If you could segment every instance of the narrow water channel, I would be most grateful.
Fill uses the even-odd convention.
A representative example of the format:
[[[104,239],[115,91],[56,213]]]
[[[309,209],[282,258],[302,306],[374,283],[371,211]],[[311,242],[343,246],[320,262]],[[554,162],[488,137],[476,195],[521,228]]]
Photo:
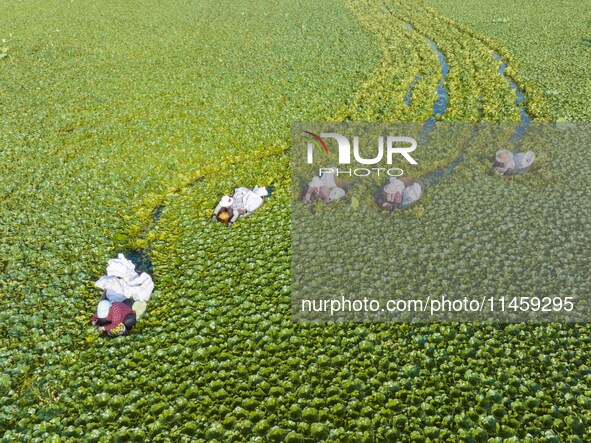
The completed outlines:
[[[493,51],[493,55],[494,59],[501,62],[500,66],[498,70],[499,75],[503,76],[515,92],[516,96],[515,101],[515,106],[519,109],[520,119],[520,123],[516,126],[514,134],[510,142],[513,146],[514,153],[518,152],[518,146],[523,139],[532,121],[532,120],[524,105],[525,99],[525,94],[513,80],[506,73],[507,66],[500,55],[495,51]]]

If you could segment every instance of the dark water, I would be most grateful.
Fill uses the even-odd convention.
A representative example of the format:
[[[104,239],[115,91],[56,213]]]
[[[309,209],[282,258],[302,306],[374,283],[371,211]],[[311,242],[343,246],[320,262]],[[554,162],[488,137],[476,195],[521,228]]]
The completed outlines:
[[[149,250],[146,248],[139,251],[123,251],[123,253],[127,259],[133,262],[137,271],[147,273],[151,275],[153,270],[153,265],[150,259]]]
[[[433,41],[425,37],[424,40],[428,43],[432,50],[436,52],[441,66],[442,77],[437,86],[437,99],[433,106],[432,115],[424,124],[419,134],[418,139],[418,143],[426,143],[430,133],[434,130],[438,116],[444,115],[448,107],[448,91],[444,84],[446,78],[449,72],[449,66],[444,55]],[[525,135],[532,120],[524,106],[525,99],[525,95],[516,83],[506,75],[507,66],[503,61],[498,71],[508,81],[510,86],[516,93],[515,105],[520,109],[520,124],[516,127],[515,132],[511,140],[515,152],[519,143]],[[424,175],[417,180],[425,190],[430,187],[435,185],[445,178],[451,175],[455,169],[463,160],[467,147],[476,135],[476,127],[472,132],[470,138],[466,146],[455,160],[450,164],[435,171]],[[420,79],[420,75],[417,75],[409,87],[404,100],[405,104],[410,107],[412,91]],[[499,53],[493,52],[494,58],[498,61],[502,61]],[[413,25],[407,23],[406,28],[414,32]]]
[[[437,99],[433,106],[432,115],[424,124],[418,137],[419,143],[426,143],[429,135],[435,127],[437,117],[443,115],[447,109],[448,105],[448,91],[444,84],[446,78],[449,72],[449,66],[444,55],[433,41],[425,37],[424,39],[437,54],[441,66],[442,76],[437,88]],[[510,142],[514,146],[513,151],[517,153],[518,145],[523,139],[532,121],[524,105],[525,101],[525,94],[519,87],[506,73],[507,66],[502,60],[500,56],[497,52],[493,52],[493,57],[498,61],[502,62],[499,68],[498,73],[504,77],[516,94],[515,105],[519,108],[520,116],[520,124],[516,126],[514,134]],[[436,184],[444,178],[452,174],[455,169],[462,161],[466,150],[464,149],[460,155],[449,165],[427,174],[423,176],[418,180],[425,189]],[[405,99],[405,103],[410,107],[412,90],[420,79],[418,75],[410,86]],[[407,22],[406,28],[412,31],[414,30],[413,26]],[[470,141],[475,135],[475,131],[471,134]]]
[[[525,124],[530,124],[532,120],[524,106],[525,98],[525,94],[513,80],[505,74],[506,72],[507,66],[502,60],[501,56],[497,52],[493,52],[493,57],[498,61],[502,61],[501,65],[498,70],[499,74],[505,77],[508,82],[510,86],[516,93],[515,105],[520,109],[520,121]]]
[[[437,89],[437,99],[433,105],[431,117],[424,124],[418,136],[418,143],[426,143],[430,133],[434,130],[438,116],[442,115],[447,111],[449,95],[444,83],[449,71],[449,66],[444,55],[433,41],[425,37],[423,38],[437,55],[441,68],[441,79],[438,84]],[[417,181],[421,184],[423,190],[436,184],[444,178],[452,174],[457,165],[462,161],[465,150],[449,165],[420,177]],[[415,79],[410,86],[404,101],[409,107],[411,104],[411,97],[412,91],[416,84],[420,79],[420,75],[417,75]],[[415,31],[411,24],[406,23],[406,28],[412,31]]]
[[[438,98],[433,107],[433,118],[436,116],[441,115],[447,110],[448,104],[448,89],[444,86],[444,82],[449,72],[449,67],[443,54],[438,48],[436,44],[432,41],[426,38],[425,39],[431,47],[437,54],[441,66],[442,72],[442,78],[438,84],[437,91]]]
[[[438,84],[437,89],[437,99],[433,106],[432,118],[434,119],[436,116],[441,115],[447,110],[448,104],[448,91],[444,84],[446,78],[449,72],[449,66],[444,55],[433,41],[425,37],[423,38],[437,55],[441,66],[442,78]],[[411,96],[412,90],[416,84],[420,79],[420,75],[417,75],[415,79],[411,84],[405,98],[405,102],[409,107],[411,103]],[[413,31],[414,29],[411,24],[407,23],[406,25],[407,29]]]
[[[134,264],[137,271],[145,272],[151,275],[153,271],[153,265],[150,258],[150,246],[140,250],[126,250],[122,251],[127,259],[131,260]],[[150,231],[158,224],[165,206],[164,204],[161,204],[155,208],[150,227]],[[204,180],[206,176],[201,176],[187,184],[187,185],[174,191],[173,194],[178,193],[183,190],[191,187]]]
[[[448,91],[444,84],[449,71],[449,66],[444,55],[433,41],[425,37],[423,38],[437,55],[441,68],[441,79],[438,83],[437,90],[437,99],[433,105],[431,117],[425,122],[418,136],[418,143],[426,143],[430,134],[434,129],[436,125],[437,117],[442,115],[447,111],[449,96]],[[465,150],[463,150],[461,154],[449,165],[427,174],[421,177],[417,180],[421,185],[424,190],[436,184],[446,177],[452,174],[455,169],[461,162],[464,156]],[[409,87],[404,101],[407,106],[411,107],[411,98],[412,92],[417,83],[422,78],[418,74]],[[409,23],[406,23],[406,28],[414,32],[413,26]]]
[[[418,143],[425,143],[427,140],[429,135],[434,129],[437,117],[443,115],[446,111],[448,107],[448,91],[444,84],[446,78],[449,72],[449,66],[444,55],[433,41],[425,37],[424,39],[436,54],[440,63],[442,75],[437,87],[437,99],[433,105],[432,114],[430,118],[425,123],[419,134],[418,139]],[[411,104],[411,98],[412,90],[420,79],[420,75],[418,75],[410,86],[404,101],[409,107]],[[411,24],[407,23],[406,28],[412,31],[415,30]]]

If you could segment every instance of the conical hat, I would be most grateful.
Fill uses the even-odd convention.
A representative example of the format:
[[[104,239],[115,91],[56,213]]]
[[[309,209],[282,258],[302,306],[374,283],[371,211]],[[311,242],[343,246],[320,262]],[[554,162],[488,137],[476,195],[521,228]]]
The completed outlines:
[[[233,199],[229,196],[225,195],[227,196],[223,196],[220,202],[221,206],[227,208],[231,206],[233,202]]]
[[[403,191],[405,187],[404,183],[400,180],[396,178],[390,178],[390,183],[384,186],[384,191],[389,194],[394,194],[398,192],[403,192]]]
[[[107,300],[102,300],[98,303],[97,310],[97,316],[98,318],[103,319],[107,317],[109,313],[109,311],[111,307],[111,303]]]

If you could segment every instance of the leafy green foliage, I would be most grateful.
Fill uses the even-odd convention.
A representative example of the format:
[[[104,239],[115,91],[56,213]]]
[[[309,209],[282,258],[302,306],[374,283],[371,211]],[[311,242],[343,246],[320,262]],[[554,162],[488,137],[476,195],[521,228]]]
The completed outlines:
[[[359,23],[340,1],[280,1],[273,4],[241,1],[85,2],[83,8],[56,0],[25,3],[9,0],[0,28],[14,34],[9,57],[1,67],[3,118],[0,122],[0,261],[0,425],[3,441],[270,441],[392,441],[574,438],[590,440],[588,353],[591,349],[588,326],[559,324],[506,326],[473,324],[395,325],[293,324],[290,317],[290,196],[287,149],[290,122],[312,120],[421,120],[429,116],[441,67],[423,37],[434,39],[450,60],[450,118],[477,119],[481,110],[490,120],[516,117],[512,92],[495,70],[489,47],[433,13],[421,14],[399,3],[348,2]],[[86,334],[84,329],[99,295],[91,285],[101,274],[106,260],[121,248],[149,248],[157,288],[149,309],[130,336],[106,341]],[[228,228],[206,221],[219,197],[237,186],[274,185],[275,191],[258,212]],[[568,187],[568,169],[582,166],[564,150],[562,167],[507,182],[481,176],[482,190],[502,192],[556,182]],[[403,217],[429,218],[444,211],[427,198]],[[472,179],[466,171],[450,185],[451,196]],[[420,71],[409,108],[402,99]],[[586,189],[586,173],[569,188]],[[445,163],[459,153],[452,149],[441,154]],[[476,90],[483,94],[483,105],[475,105]],[[157,222],[152,218],[160,205],[163,213]],[[550,210],[561,210],[554,199]]]
[[[427,4],[475,31],[486,35],[511,51],[509,66],[513,67],[512,75],[527,92],[529,102],[528,106],[535,116],[540,112],[548,113],[553,120],[562,118],[568,121],[589,121],[591,117],[591,109],[589,105],[591,86],[588,73],[591,69],[591,59],[588,45],[590,22],[587,4],[574,0],[569,0],[558,3],[553,3],[551,7],[539,0],[530,1],[526,0],[494,2],[481,2],[477,0],[426,0]],[[536,96],[535,110],[531,101],[532,96]],[[544,111],[538,108],[544,103]]]

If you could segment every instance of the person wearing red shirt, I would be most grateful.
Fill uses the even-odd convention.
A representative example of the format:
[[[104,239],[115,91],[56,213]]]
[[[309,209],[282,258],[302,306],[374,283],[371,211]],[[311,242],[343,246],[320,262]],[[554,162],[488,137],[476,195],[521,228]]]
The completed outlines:
[[[125,302],[116,302],[112,303],[107,300],[101,300],[98,305],[97,309],[90,322],[97,327],[98,331],[106,333],[107,336],[112,336],[111,331],[121,324],[125,325],[125,328],[121,335],[127,334],[131,328],[136,324],[136,314]]]

